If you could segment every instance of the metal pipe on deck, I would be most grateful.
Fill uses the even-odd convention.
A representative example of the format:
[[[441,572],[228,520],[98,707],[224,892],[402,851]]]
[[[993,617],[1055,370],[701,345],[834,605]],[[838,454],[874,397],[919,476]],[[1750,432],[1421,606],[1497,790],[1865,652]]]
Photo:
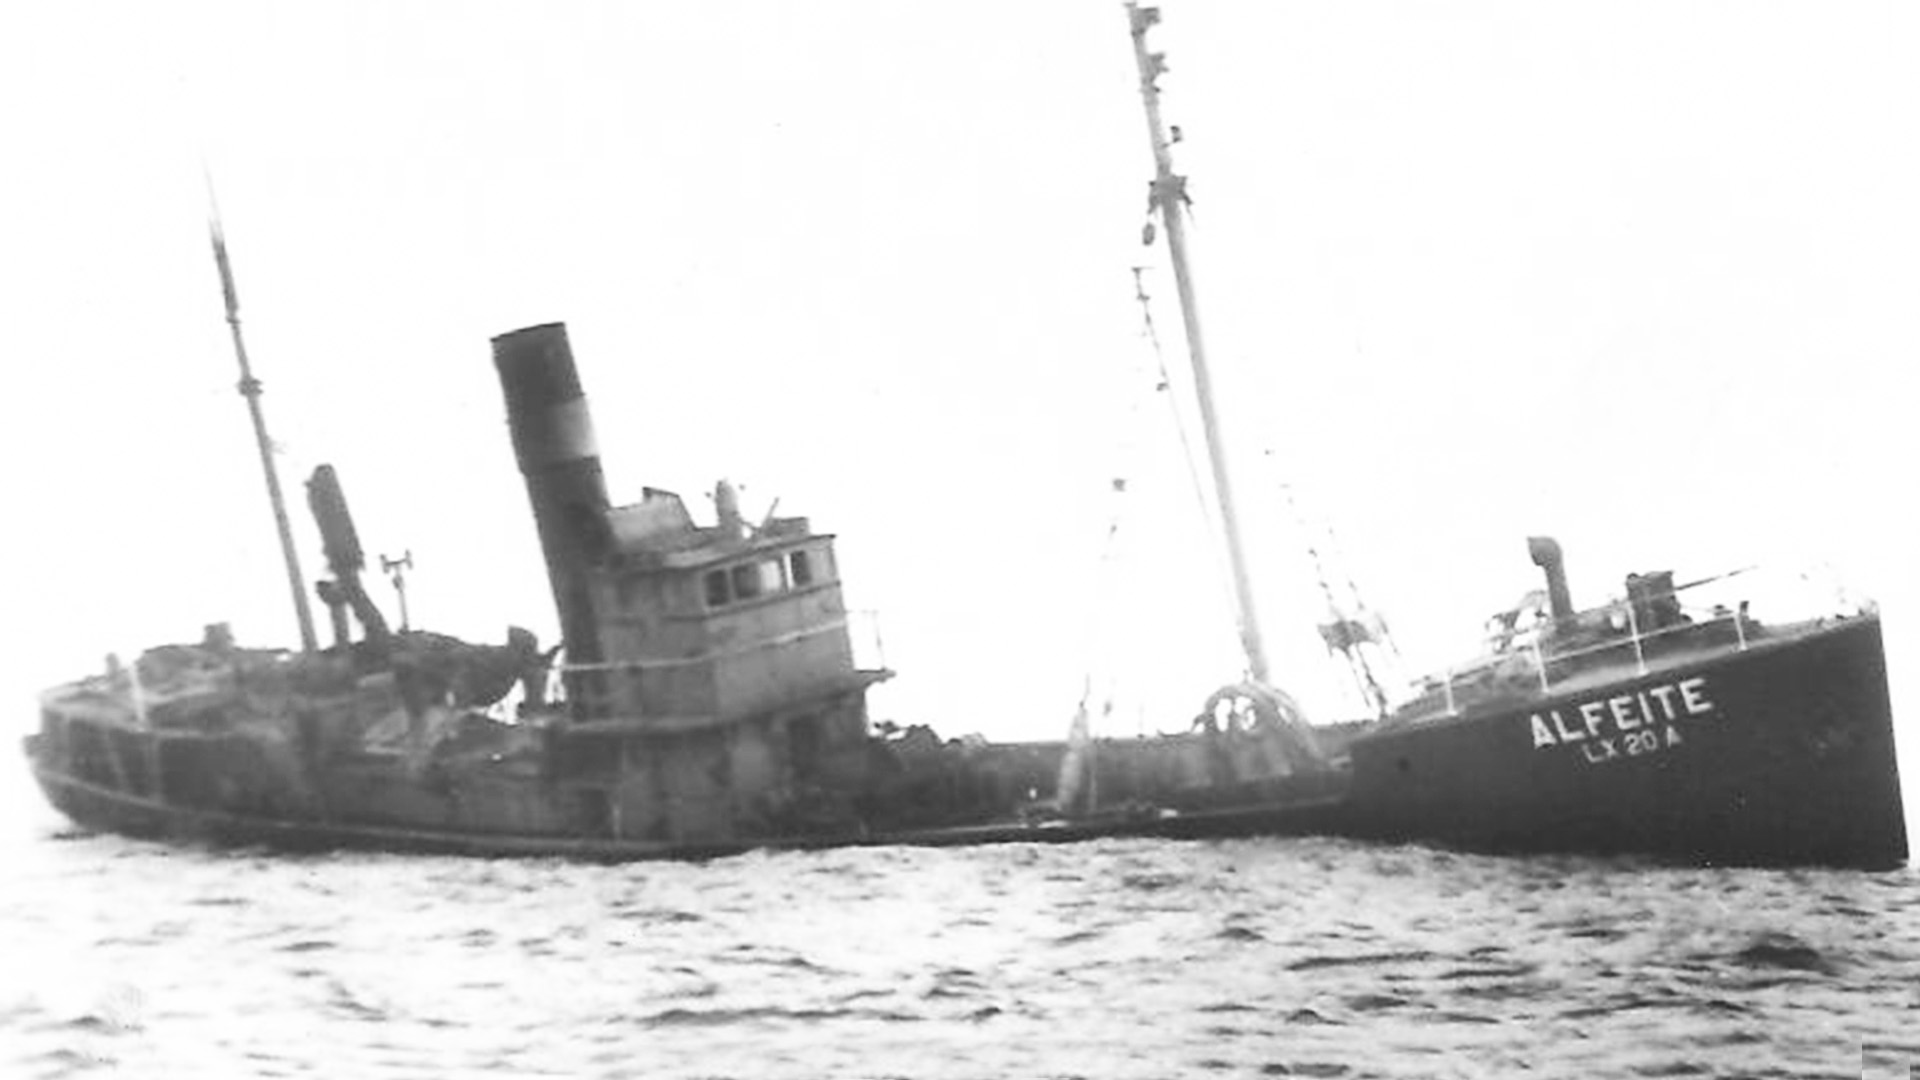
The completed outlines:
[[[1561,548],[1557,541],[1549,537],[1529,537],[1527,542],[1531,560],[1544,571],[1548,589],[1550,610],[1556,624],[1574,614]]]

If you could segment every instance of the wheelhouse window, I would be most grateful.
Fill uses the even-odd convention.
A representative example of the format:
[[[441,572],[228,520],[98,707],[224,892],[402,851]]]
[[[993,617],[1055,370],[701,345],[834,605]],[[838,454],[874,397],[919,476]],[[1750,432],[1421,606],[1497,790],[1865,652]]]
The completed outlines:
[[[804,587],[813,583],[813,572],[808,551],[800,550],[791,553],[789,559],[791,574],[791,579],[795,587]]]
[[[724,606],[734,602],[750,600],[788,590],[800,575],[789,578],[789,563],[785,557],[774,557],[707,572],[704,578],[707,604],[710,608]]]
[[[762,579],[756,564],[743,564],[732,568],[731,577],[733,592],[736,597],[743,600],[757,598],[762,592]]]

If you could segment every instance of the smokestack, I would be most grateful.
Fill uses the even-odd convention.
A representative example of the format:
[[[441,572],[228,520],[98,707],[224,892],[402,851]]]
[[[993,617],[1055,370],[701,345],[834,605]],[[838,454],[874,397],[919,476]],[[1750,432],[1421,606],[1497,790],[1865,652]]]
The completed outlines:
[[[587,403],[579,382],[564,323],[552,323],[519,330],[492,338],[494,360],[502,386],[516,459],[525,479],[569,658],[572,663],[594,663],[603,660],[588,585],[588,571],[607,556],[612,541],[606,518],[609,503]]]
[[[1548,537],[1529,537],[1528,542],[1529,555],[1534,564],[1542,568],[1546,576],[1551,612],[1556,623],[1571,616],[1574,612],[1563,562],[1562,550],[1555,539]]]

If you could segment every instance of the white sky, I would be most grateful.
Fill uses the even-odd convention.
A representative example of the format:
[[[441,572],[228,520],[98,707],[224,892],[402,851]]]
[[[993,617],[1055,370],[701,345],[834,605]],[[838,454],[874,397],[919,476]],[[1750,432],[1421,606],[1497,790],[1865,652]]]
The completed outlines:
[[[617,500],[649,484],[681,490],[698,512],[721,474],[838,534],[851,602],[878,610],[896,682],[875,697],[876,715],[1004,736],[1059,736],[1094,652],[1123,668],[1147,724],[1178,724],[1236,667],[1218,580],[1150,374],[1128,267],[1144,263],[1170,348],[1179,322],[1161,252],[1139,246],[1150,167],[1123,13],[1118,3],[11,4],[0,14],[1,296],[8,300],[7,563],[16,573],[5,688],[25,731],[34,689],[93,668],[105,651],[191,637],[225,618],[249,641],[288,641],[292,625],[204,238],[203,158],[219,184],[248,333],[312,577],[321,567],[299,483],[318,461],[337,464],[369,549],[414,551],[416,621],[493,641],[514,621],[551,635],[553,618],[488,356],[491,335],[544,320],[569,322]],[[1920,14],[1906,4],[1169,3],[1153,39],[1171,58],[1164,99],[1196,206],[1195,264],[1277,672],[1322,717],[1350,708],[1319,659],[1311,577],[1278,494],[1291,481],[1416,661],[1438,664],[1468,649],[1482,619],[1537,584],[1522,538],[1551,531],[1565,544],[1577,600],[1603,600],[1627,572],[1670,567],[1686,578],[1758,560],[1828,559],[1886,606],[1897,707],[1917,709],[1910,367],[1919,356]],[[1135,478],[1122,561],[1099,569],[1111,476]]]

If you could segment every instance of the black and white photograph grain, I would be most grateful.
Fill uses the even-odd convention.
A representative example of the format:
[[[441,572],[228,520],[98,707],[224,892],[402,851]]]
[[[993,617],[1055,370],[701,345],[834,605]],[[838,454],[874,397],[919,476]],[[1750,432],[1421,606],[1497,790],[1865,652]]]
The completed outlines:
[[[10,1080],[1552,1080],[1915,1080],[1920,1062],[1920,480],[1920,104],[1920,7],[1900,0],[712,0],[97,0],[0,5],[0,303],[5,306],[0,744],[0,1076]]]

